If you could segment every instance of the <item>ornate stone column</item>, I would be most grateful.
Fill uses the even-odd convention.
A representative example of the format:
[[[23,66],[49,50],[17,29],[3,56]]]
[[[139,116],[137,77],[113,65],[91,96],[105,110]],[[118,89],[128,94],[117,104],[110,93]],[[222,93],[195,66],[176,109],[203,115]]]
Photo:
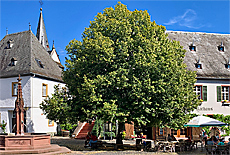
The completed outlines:
[[[22,95],[22,91],[21,82],[22,79],[20,78],[20,74],[18,80],[17,78],[18,82],[17,97],[17,98],[15,102],[15,109],[14,109],[16,116],[16,135],[24,135],[24,103]]]

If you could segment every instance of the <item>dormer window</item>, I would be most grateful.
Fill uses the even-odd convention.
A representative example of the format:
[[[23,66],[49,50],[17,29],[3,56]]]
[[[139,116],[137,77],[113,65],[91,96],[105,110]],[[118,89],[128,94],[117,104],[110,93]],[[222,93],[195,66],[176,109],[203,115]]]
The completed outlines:
[[[226,69],[230,69],[230,64],[225,64]]]
[[[220,43],[222,44],[218,46],[218,50],[221,52],[224,52],[224,49],[223,42]]]
[[[202,65],[200,64],[196,64],[196,68],[201,69],[202,69]]]
[[[230,57],[227,64],[225,64],[225,68],[228,69],[230,69]]]
[[[196,47],[193,42],[189,47],[190,51],[194,51],[195,53],[196,49]]]
[[[11,61],[10,66],[16,66],[17,61],[16,58],[12,58]]]
[[[39,67],[44,68],[44,66],[41,61],[42,60],[37,59],[35,59]]]
[[[202,64],[200,60],[200,58],[195,65],[196,68],[198,69],[202,69]]]
[[[10,39],[7,43],[7,49],[8,49],[12,48],[13,44],[13,41],[11,40]]]

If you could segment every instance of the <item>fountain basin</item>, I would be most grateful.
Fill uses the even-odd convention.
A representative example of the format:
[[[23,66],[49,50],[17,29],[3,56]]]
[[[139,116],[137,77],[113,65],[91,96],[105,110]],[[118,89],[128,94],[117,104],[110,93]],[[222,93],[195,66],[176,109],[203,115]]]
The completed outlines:
[[[17,136],[0,135],[0,150],[29,150],[43,148],[47,148],[51,147],[50,140],[50,135],[46,134],[42,134],[44,135],[21,135]]]

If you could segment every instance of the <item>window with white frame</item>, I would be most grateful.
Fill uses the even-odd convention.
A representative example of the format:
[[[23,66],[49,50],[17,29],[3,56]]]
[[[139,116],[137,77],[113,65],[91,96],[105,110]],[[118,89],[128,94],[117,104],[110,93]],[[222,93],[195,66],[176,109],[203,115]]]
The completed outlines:
[[[54,121],[49,119],[48,120],[48,125],[49,127],[54,126]]]
[[[198,99],[201,99],[201,91],[202,93],[201,89],[202,91],[202,86],[195,86],[194,89],[195,94],[198,96]]]
[[[42,86],[42,97],[47,97],[48,93],[48,85],[43,83]]]
[[[221,97],[222,95],[222,100],[227,100],[228,102],[229,98],[229,87],[227,86],[222,86]]]
[[[217,86],[217,102],[225,101],[229,101],[229,91],[230,89],[229,88],[230,86]]]
[[[207,101],[207,86],[197,85],[195,87],[194,85],[194,90],[195,94],[199,97],[197,98],[204,101]]]

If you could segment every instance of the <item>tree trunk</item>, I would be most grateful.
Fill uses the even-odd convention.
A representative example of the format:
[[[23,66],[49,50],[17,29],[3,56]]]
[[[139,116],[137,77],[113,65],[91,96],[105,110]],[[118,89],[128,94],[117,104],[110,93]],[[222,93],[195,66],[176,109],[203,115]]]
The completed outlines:
[[[123,128],[124,124],[123,122],[119,122],[118,127],[118,133],[116,141],[116,144],[123,144],[122,137]],[[117,148],[123,148],[123,146],[121,145],[117,145]]]

